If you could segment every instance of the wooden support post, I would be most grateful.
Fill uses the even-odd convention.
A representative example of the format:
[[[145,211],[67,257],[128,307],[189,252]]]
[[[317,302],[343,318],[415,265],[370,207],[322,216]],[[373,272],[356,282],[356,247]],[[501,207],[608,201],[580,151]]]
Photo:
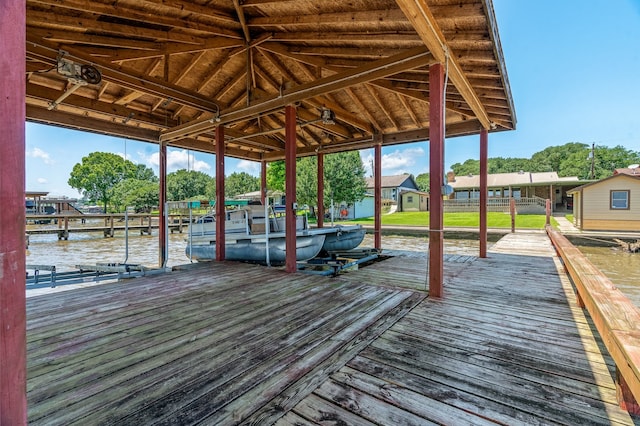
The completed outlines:
[[[516,207],[515,200],[512,196],[510,199],[510,207],[511,227],[511,232],[515,234],[515,227],[516,211]]]
[[[159,262],[158,266],[163,267],[166,263],[167,260],[166,255],[167,251],[166,224],[165,214],[167,195],[167,186],[166,182],[167,176],[167,148],[166,143],[160,141],[159,148],[159,219],[158,224]]]
[[[546,220],[545,224],[548,226],[550,225],[551,209],[551,200],[549,199],[547,199],[545,204]]]
[[[374,146],[374,224],[374,248],[381,249],[381,215],[382,211],[381,192],[381,179],[382,175],[381,158],[382,158],[381,151],[381,144],[379,143]]]
[[[216,166],[216,205],[215,211],[216,223],[216,261],[222,261],[226,259],[225,244],[225,222],[226,218],[225,203],[225,165],[224,126],[218,125],[215,130],[215,144]]]
[[[444,66],[440,63],[429,66],[429,99],[430,103],[429,118],[430,186],[430,198],[431,202],[429,215],[430,219],[429,232],[429,297],[439,298],[443,296],[443,242],[443,200],[442,193],[443,179],[444,135],[445,127],[443,110],[444,96]]]
[[[318,153],[317,156],[317,210],[316,214],[317,220],[317,227],[322,228],[324,224],[324,153]]]
[[[266,205],[268,203],[267,188],[267,162],[263,160],[264,161],[261,161],[261,201],[262,205]]]
[[[640,416],[640,404],[636,400],[631,390],[620,373],[618,368],[616,368],[616,393],[618,402],[620,407],[627,411],[631,414],[636,416]]]
[[[286,216],[285,235],[286,251],[285,268],[286,272],[291,273],[296,272],[297,268],[296,257],[296,211],[293,206],[296,202],[296,110],[294,106],[288,105],[285,108],[285,191],[286,205],[285,212]]]
[[[479,214],[479,229],[480,233],[479,238],[479,258],[487,258],[487,210],[488,188],[487,180],[488,172],[488,132],[486,129],[482,129],[480,133],[480,183]]]
[[[27,425],[26,378],[26,318],[25,281],[26,274],[25,255],[25,164],[24,160],[25,152],[25,49],[25,0],[5,0],[0,7],[0,38],[2,42],[0,53],[0,69],[4,71],[0,83],[0,127],[2,131],[2,140],[0,144],[0,157],[2,161],[0,168],[0,198],[2,206],[0,210],[0,425]]]

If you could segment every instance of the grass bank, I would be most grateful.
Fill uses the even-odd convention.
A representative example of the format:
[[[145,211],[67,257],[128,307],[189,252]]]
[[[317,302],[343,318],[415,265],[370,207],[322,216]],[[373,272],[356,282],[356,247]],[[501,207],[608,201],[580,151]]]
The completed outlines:
[[[429,212],[397,212],[395,213],[382,216],[382,225],[415,226],[429,226]],[[444,213],[444,227],[479,227],[479,213]],[[544,215],[516,215],[516,222],[515,224],[517,229],[544,229],[546,216]],[[490,228],[511,228],[511,218],[509,214],[494,212],[489,212],[487,215],[487,226]],[[374,225],[374,218],[370,217],[349,221],[351,223],[357,223],[365,225]],[[551,221],[552,226],[557,227],[556,221],[552,216]]]

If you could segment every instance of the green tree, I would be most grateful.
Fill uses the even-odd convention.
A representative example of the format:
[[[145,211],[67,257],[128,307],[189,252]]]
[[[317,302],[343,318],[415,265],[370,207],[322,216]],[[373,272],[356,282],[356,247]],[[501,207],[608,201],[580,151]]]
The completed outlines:
[[[138,169],[136,165],[129,160],[125,160],[120,156],[112,153],[100,152],[93,152],[87,156],[83,157],[81,162],[74,165],[69,178],[68,183],[71,187],[80,191],[85,197],[93,202],[100,202],[104,207],[105,214],[113,195],[113,190],[116,185],[123,180],[135,176]]]
[[[282,160],[269,163],[267,167],[267,185],[270,191],[285,191],[285,162]]]
[[[152,169],[142,164],[137,164],[136,167],[135,173],[132,177],[140,181],[158,182],[158,177],[154,173]]]
[[[367,188],[365,177],[365,169],[358,151],[352,151],[326,155],[324,163],[325,167],[324,179],[325,181],[325,208],[330,205],[331,198],[336,202],[345,202],[350,205],[363,199]]]
[[[299,204],[305,204],[310,207],[312,216],[315,216],[315,207],[317,203],[317,159],[315,156],[298,158],[296,169],[296,199]]]
[[[260,190],[260,179],[245,172],[235,172],[225,178],[225,197],[233,197],[237,195]]]
[[[429,192],[430,177],[430,173],[424,173],[417,175],[415,179],[417,184],[420,191]]]
[[[131,178],[119,182],[114,188],[113,203],[118,211],[121,211],[128,207],[134,207],[136,212],[148,212],[159,203],[159,183],[154,181]]]
[[[179,201],[197,198],[202,198],[215,199],[215,179],[205,173],[197,171],[187,171],[186,168],[167,174],[167,199],[170,201]]]
[[[559,173],[563,162],[572,155],[578,153],[582,153],[579,155],[586,155],[588,146],[586,144],[575,142],[571,142],[563,145],[548,147],[540,151],[533,154],[531,158],[531,167],[529,171],[534,172],[540,172],[555,171]]]
[[[593,162],[591,156],[591,148],[586,145],[582,150],[574,152],[563,160],[557,173],[561,176],[577,176],[581,179],[591,179],[591,169],[593,164],[593,179],[601,179],[612,175],[615,168],[622,168],[632,164],[640,162],[640,153],[628,150],[621,146],[617,146],[612,148],[601,146],[595,146],[594,151]]]

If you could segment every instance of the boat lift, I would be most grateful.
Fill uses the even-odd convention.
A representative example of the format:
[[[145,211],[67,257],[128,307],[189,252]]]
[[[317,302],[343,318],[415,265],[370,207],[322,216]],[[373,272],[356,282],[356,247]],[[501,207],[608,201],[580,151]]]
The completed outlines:
[[[372,248],[364,248],[362,249],[355,249],[339,252],[331,252],[325,257],[318,257],[302,262],[297,263],[299,272],[317,275],[330,276],[336,277],[342,272],[357,269],[359,265],[374,261],[380,257],[381,250]]]

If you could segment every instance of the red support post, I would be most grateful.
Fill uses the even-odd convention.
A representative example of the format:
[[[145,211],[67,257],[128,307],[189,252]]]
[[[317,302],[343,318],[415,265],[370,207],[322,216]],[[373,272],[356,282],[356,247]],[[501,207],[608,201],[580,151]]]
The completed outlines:
[[[3,73],[0,83],[0,126],[2,133],[0,144],[0,156],[2,163],[0,170],[0,264],[0,425],[27,425],[26,378],[26,339],[25,258],[25,135],[25,49],[25,0],[6,0],[0,8],[0,37],[2,44],[0,55],[0,69]]]
[[[225,248],[225,222],[226,218],[225,205],[225,154],[224,143],[224,126],[220,125],[215,128],[215,135],[216,175],[216,202],[215,206],[216,228],[216,261],[224,261],[226,257]]]
[[[516,211],[516,207],[515,200],[512,196],[510,199],[510,207],[511,227],[511,232],[515,234],[515,229]]]
[[[158,225],[159,259],[159,266],[163,267],[167,261],[166,256],[167,251],[166,218],[166,192],[167,162],[167,147],[165,143],[160,142],[159,147],[159,220]]]
[[[443,110],[444,102],[444,66],[438,63],[430,66],[429,73],[429,98],[430,102],[429,119],[430,185],[430,208],[429,215],[430,219],[429,232],[429,297],[439,298],[443,296],[443,242],[443,199],[442,195],[443,177],[444,139],[445,126]]]
[[[479,216],[479,258],[487,258],[487,211],[488,189],[487,177],[488,175],[488,129],[482,129],[480,133],[480,181]]]
[[[261,199],[262,205],[266,205],[268,201],[267,192],[267,162],[263,160],[261,163]]]
[[[550,225],[551,209],[551,201],[550,199],[546,199],[545,201],[545,205],[546,219],[545,223],[548,227]]]
[[[381,158],[382,158],[381,151],[381,144],[379,143],[374,146],[374,223],[374,248],[381,249],[381,214],[382,210],[381,195],[381,179],[382,175]]]
[[[317,210],[316,214],[317,218],[317,227],[322,228],[324,224],[324,153],[318,153],[317,156]]]
[[[285,267],[285,272],[292,273],[297,271],[296,254],[296,211],[293,206],[296,202],[296,110],[294,106],[289,105],[285,107],[285,191],[286,205],[285,212],[286,216],[285,235],[286,252]]]

